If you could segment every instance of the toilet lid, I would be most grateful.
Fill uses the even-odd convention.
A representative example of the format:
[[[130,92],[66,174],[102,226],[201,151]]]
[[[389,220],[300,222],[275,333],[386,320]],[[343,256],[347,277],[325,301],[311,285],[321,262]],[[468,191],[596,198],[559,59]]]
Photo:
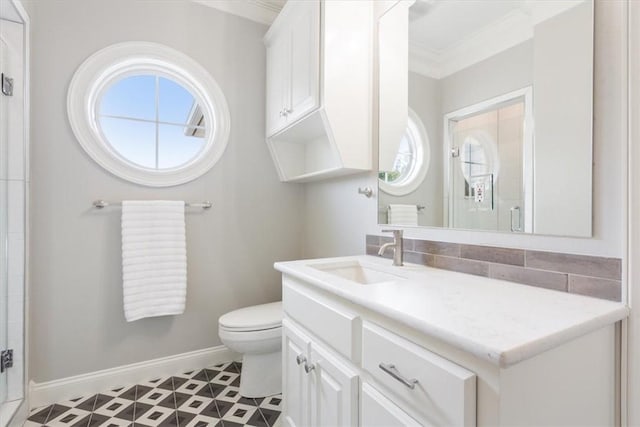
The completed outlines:
[[[282,301],[277,302],[247,307],[236,310],[225,314],[219,318],[219,323],[220,327],[230,330],[239,331],[251,331],[275,328],[281,326],[282,318]]]

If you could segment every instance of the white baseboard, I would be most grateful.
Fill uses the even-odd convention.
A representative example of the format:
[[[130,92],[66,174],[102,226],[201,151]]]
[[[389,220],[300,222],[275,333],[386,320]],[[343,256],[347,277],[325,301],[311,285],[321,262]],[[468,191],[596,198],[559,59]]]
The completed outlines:
[[[219,346],[152,360],[117,367],[42,383],[30,382],[29,404],[32,409],[38,407],[79,397],[87,396],[118,387],[131,385],[161,377],[169,376],[195,369],[200,369],[217,364],[234,360],[238,360],[238,354],[221,345]]]

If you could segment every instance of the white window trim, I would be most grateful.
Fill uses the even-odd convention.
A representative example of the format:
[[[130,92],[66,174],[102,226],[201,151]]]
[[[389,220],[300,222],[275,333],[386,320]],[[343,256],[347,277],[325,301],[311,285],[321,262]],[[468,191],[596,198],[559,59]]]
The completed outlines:
[[[408,110],[408,116],[415,125],[416,130],[421,141],[421,144],[416,144],[416,163],[413,167],[410,176],[399,182],[391,183],[378,179],[380,190],[388,194],[396,196],[402,196],[407,195],[417,190],[424,180],[429,169],[430,165],[430,140],[424,124],[417,114],[410,108]]]
[[[194,180],[209,171],[223,154],[228,142],[230,130],[230,115],[226,100],[220,88],[208,72],[198,63],[180,52],[160,44],[148,42],[126,42],[109,46],[95,53],[82,63],[76,72],[70,84],[67,100],[67,107],[69,119],[72,129],[80,144],[93,160],[113,174],[128,181],[147,186],[162,187],[178,185]],[[179,83],[189,90],[201,106],[209,130],[204,147],[194,159],[177,167],[157,170],[143,167],[126,160],[111,147],[102,134],[97,123],[96,104],[105,88],[116,79],[124,78],[128,75],[144,73],[145,71],[165,76]]]

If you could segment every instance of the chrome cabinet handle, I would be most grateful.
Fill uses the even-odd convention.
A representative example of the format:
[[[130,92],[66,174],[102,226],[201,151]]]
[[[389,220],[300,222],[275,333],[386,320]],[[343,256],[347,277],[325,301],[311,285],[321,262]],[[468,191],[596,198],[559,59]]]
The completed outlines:
[[[307,374],[308,374],[313,370],[315,369],[315,364],[310,364],[305,362],[304,369]]]
[[[395,365],[391,364],[380,363],[379,368],[397,380],[410,389],[414,389],[416,384],[419,382],[417,379],[407,379],[401,375],[399,371],[396,369]]]
[[[291,114],[294,111],[291,109],[284,109],[284,114],[287,115]]]
[[[281,110],[279,113],[279,115],[280,117],[284,117],[286,115],[285,110]]]
[[[298,354],[296,358],[296,363],[299,365],[306,362],[306,357],[301,354]]]

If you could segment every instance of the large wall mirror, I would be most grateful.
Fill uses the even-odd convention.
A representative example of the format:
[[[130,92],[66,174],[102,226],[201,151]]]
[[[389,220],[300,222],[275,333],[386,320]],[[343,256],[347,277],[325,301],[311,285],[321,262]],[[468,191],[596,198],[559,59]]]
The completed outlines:
[[[388,9],[379,20],[379,223],[506,232],[589,237],[592,232],[592,185],[593,45],[594,11],[592,0],[546,1],[524,0],[403,0]]]

